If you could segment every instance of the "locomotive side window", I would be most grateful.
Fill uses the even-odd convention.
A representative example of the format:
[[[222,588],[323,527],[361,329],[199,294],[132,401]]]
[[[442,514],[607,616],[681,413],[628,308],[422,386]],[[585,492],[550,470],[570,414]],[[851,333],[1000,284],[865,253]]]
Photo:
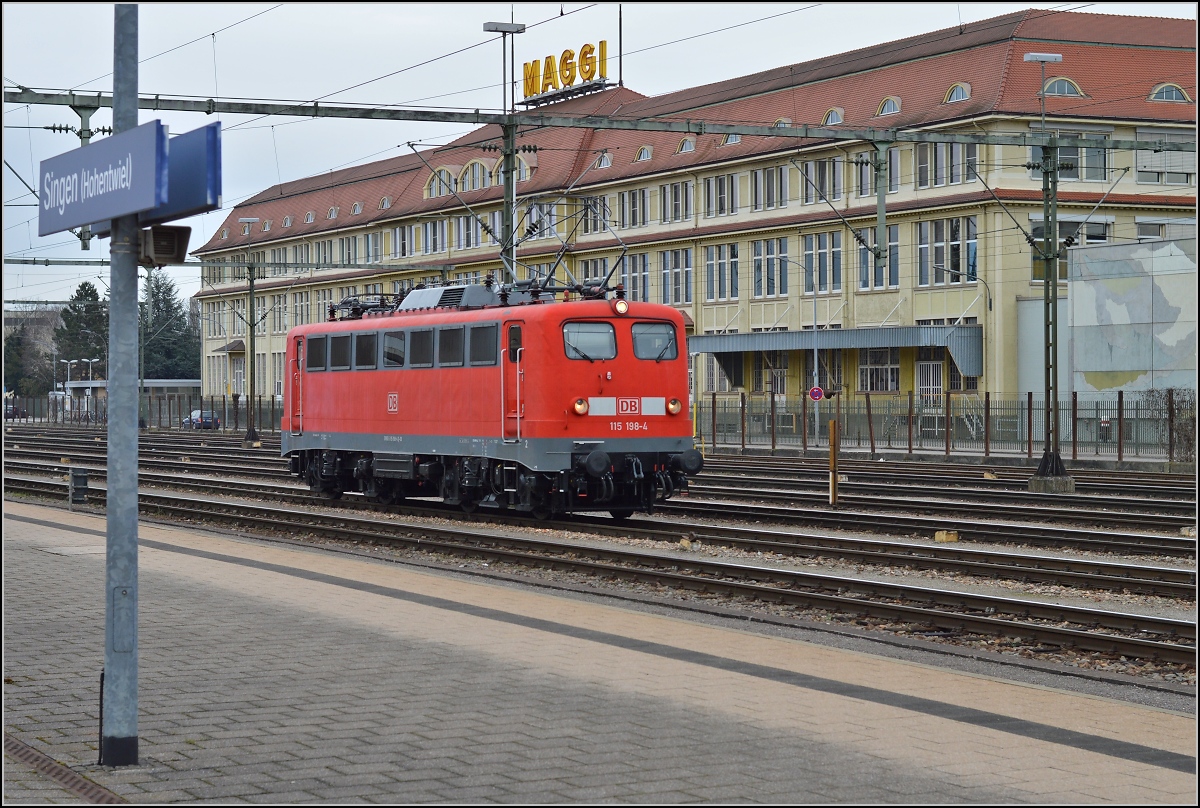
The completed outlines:
[[[377,335],[373,333],[355,335],[355,369],[374,369],[377,365]]]
[[[329,366],[331,370],[343,370],[350,369],[351,365],[351,335],[338,335],[330,337],[330,357]]]
[[[612,324],[600,322],[570,322],[563,325],[563,331],[566,354],[569,359],[582,359],[590,362],[615,358],[617,354],[615,331]]]
[[[383,358],[384,366],[394,368],[403,367],[405,352],[405,333],[401,331],[385,332],[383,336]]]
[[[453,328],[443,328],[439,330],[438,343],[438,366],[463,366],[464,348],[464,327],[455,327]]]
[[[518,353],[522,347],[522,333],[521,326],[513,326],[509,327],[508,336],[508,349],[509,361],[514,363],[518,361]]]
[[[496,364],[498,329],[496,324],[472,326],[470,330],[470,365],[492,365]]]
[[[307,371],[321,371],[326,369],[326,336],[319,336],[308,338],[307,363]]]
[[[668,323],[633,323],[632,332],[635,356],[640,359],[659,361],[677,359],[678,351],[674,327]]]
[[[410,367],[432,367],[434,354],[433,349],[433,330],[428,330],[411,331],[409,349],[409,359]]]

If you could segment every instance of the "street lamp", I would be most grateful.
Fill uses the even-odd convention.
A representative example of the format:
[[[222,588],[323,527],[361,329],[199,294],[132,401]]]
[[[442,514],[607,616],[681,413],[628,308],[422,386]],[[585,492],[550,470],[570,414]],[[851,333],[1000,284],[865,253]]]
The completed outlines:
[[[255,332],[258,324],[255,313],[255,295],[254,291],[255,269],[253,262],[250,258],[251,252],[249,242],[247,248],[247,272],[249,283],[249,296],[246,320],[248,328],[248,342],[246,362],[247,368],[247,431],[242,444],[247,448],[257,448],[261,446],[261,441],[255,427],[254,403],[255,391]],[[260,221],[259,217],[238,218],[239,223],[251,225]],[[247,227],[247,234],[253,228]]]
[[[933,268],[939,270],[958,276],[967,278],[968,282],[978,281],[984,284],[987,294],[987,300],[988,310],[991,311],[993,307],[993,301],[990,286],[985,279],[979,276],[970,276],[958,270],[953,269],[937,264],[932,264]]]
[[[510,83],[508,62],[510,55],[508,51],[508,35],[524,33],[527,27],[523,24],[496,22],[488,22],[483,24],[483,32],[502,33],[502,111],[507,114],[510,109],[509,87]],[[513,76],[511,84],[515,85],[515,54],[512,60]],[[515,88],[514,86],[511,106],[515,112]]]
[[[67,406],[70,407],[71,401],[71,394],[69,388],[71,366],[80,360],[68,360],[64,359],[58,361],[66,365],[66,380],[64,384],[64,392],[67,397],[66,402]]]

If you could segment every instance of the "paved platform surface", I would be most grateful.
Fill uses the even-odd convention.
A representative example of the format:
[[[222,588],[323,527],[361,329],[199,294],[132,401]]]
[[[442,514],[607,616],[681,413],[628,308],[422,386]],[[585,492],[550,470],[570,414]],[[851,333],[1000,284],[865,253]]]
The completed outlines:
[[[98,680],[102,658],[103,518],[7,501],[4,506],[4,731],[132,802],[456,801],[783,802],[1193,803],[1196,795],[1196,721],[1192,716],[620,608],[529,589],[198,530],[140,526],[140,766],[115,770],[96,766]],[[45,787],[6,755],[4,801],[62,801],[70,795]]]

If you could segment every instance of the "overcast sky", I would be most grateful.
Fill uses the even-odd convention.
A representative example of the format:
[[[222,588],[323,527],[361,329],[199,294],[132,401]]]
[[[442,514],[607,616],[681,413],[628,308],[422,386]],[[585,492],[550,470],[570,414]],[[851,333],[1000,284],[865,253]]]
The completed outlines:
[[[516,39],[517,64],[603,39],[609,42],[610,78],[617,78],[618,4],[246,4],[144,4],[139,7],[139,92],[235,99],[376,103],[464,109],[497,110],[501,96],[501,48],[498,36],[482,32],[484,22],[514,20],[530,27]],[[624,80],[628,88],[653,96],[1030,8],[1196,19],[1196,5],[1189,3],[736,4],[730,3],[664,4],[632,3],[623,5]],[[274,184],[409,152],[408,141],[441,144],[470,127],[436,124],[223,115],[223,201],[225,209]],[[111,92],[113,6],[108,4],[18,3],[3,3],[3,74],[5,87]],[[77,136],[41,129],[52,124],[79,125],[78,117],[68,108],[4,104],[3,257],[107,258],[107,240],[94,241],[88,252],[68,233],[38,238],[35,201],[16,174],[35,187],[40,161],[79,146]],[[4,265],[3,300],[67,300],[81,280],[92,280],[104,293],[108,269]],[[197,113],[158,113],[142,110],[140,123],[159,118],[176,134],[206,125],[212,119]],[[226,215],[218,211],[176,223],[192,227],[191,248],[204,243]],[[192,268],[168,269],[184,297],[199,291],[198,273]],[[111,125],[110,108],[95,114],[92,127]]]

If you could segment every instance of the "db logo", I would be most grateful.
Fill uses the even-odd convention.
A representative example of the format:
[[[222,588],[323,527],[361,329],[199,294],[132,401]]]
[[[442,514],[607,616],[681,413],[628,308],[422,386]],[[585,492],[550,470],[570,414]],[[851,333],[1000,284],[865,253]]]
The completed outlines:
[[[623,415],[636,415],[640,413],[640,398],[618,398],[618,414]]]
[[[393,392],[388,394],[387,399],[387,408],[389,413],[398,413],[398,393]]]

